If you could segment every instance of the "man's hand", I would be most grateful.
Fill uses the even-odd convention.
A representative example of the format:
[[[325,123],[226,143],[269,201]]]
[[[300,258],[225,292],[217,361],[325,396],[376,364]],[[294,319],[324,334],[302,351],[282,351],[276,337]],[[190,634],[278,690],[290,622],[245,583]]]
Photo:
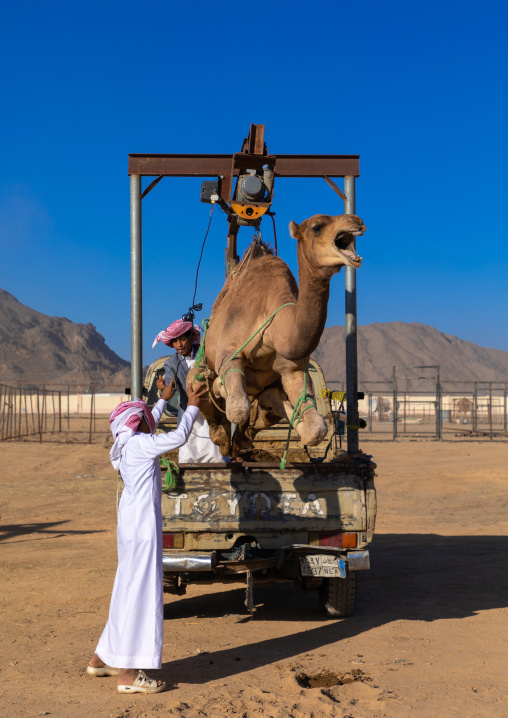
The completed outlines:
[[[172,398],[176,391],[176,387],[174,385],[174,378],[172,378],[167,386],[164,385],[164,379],[160,378],[157,382],[157,386],[161,391],[161,399],[167,401]]]
[[[195,406],[199,408],[201,402],[205,397],[208,392],[207,387],[202,383],[197,385],[193,390],[192,386],[189,386],[188,391],[188,406]]]

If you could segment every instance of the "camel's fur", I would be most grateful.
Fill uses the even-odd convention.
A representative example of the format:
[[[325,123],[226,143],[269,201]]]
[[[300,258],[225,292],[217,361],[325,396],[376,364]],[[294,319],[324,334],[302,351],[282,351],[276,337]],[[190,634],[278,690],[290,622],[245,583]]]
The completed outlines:
[[[263,244],[250,248],[233,274],[228,278],[213,307],[205,343],[205,352],[208,369],[205,373],[216,404],[226,409],[225,415],[209,400],[200,408],[210,424],[212,440],[219,445],[222,454],[236,453],[237,449],[250,445],[257,431],[272,425],[285,416],[289,419],[304,385],[303,364],[317,347],[326,321],[330,278],[344,266],[360,267],[361,259],[354,253],[354,235],[362,235],[366,228],[361,219],[353,215],[316,215],[300,224],[290,222],[290,235],[298,241],[299,287],[287,265]],[[305,445],[316,445],[326,436],[326,424],[315,408],[309,408],[295,427]],[[282,308],[265,328],[231,361],[227,361],[263,324],[276,309],[289,302],[295,305]],[[188,382],[204,370],[198,367],[189,373]],[[231,450],[231,423],[238,425]],[[312,385],[307,375],[307,391],[312,394]]]

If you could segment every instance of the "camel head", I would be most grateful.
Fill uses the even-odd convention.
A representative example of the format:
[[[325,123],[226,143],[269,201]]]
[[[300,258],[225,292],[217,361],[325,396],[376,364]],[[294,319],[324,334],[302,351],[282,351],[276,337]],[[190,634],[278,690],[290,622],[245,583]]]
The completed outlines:
[[[362,219],[354,215],[346,214],[337,216],[321,215],[315,215],[298,225],[292,220],[289,226],[290,235],[297,240],[305,256],[312,266],[331,270],[331,274],[340,271],[341,266],[360,267],[362,258],[357,255],[354,246],[354,237],[362,235],[366,229]]]

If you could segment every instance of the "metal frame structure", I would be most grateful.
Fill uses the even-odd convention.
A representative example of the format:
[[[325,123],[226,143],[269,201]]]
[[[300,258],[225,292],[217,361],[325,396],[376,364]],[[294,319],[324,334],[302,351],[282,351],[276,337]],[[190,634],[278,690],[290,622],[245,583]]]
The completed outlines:
[[[142,200],[155,185],[165,177],[221,178],[220,201],[225,205],[231,201],[234,181],[244,167],[250,167],[253,162],[260,163],[269,161],[273,169],[275,178],[332,177],[344,177],[344,192],[345,214],[355,214],[355,178],[359,176],[359,155],[269,155],[264,140],[264,125],[251,125],[249,136],[244,141],[241,152],[230,155],[218,154],[129,154],[128,169],[130,180],[131,255],[131,392],[133,398],[141,398],[142,391]],[[345,315],[346,355],[347,432],[348,452],[354,454],[359,450],[358,429],[358,402],[356,268],[345,267],[346,302]],[[229,227],[226,252],[227,274],[238,260],[236,256],[236,238],[239,226],[232,212],[228,218]],[[141,177],[156,177],[153,181],[142,192]]]

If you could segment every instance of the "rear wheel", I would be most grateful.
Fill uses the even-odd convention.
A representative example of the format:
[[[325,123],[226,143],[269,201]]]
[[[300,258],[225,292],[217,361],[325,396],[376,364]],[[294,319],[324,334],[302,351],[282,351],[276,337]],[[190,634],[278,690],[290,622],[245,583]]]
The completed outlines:
[[[345,578],[332,578],[324,579],[319,592],[319,597],[324,611],[328,616],[335,617],[346,617],[354,614],[356,599],[356,572],[351,572],[347,571]]]

